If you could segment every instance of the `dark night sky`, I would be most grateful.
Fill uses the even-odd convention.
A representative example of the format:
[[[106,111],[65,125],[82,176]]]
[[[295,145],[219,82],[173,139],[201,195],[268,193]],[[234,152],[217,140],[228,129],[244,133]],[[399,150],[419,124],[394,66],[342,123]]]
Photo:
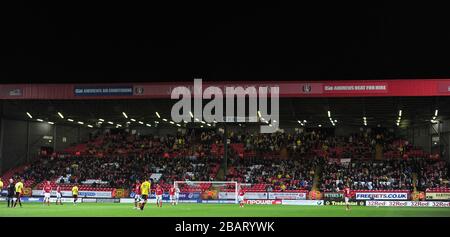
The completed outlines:
[[[28,83],[43,82],[116,82],[139,81],[191,81],[195,76],[208,80],[318,80],[411,78],[441,78],[450,77],[450,32],[448,25],[450,14],[445,13],[445,6],[402,5],[398,6],[381,2],[376,5],[357,5],[340,1],[333,4],[323,2],[293,5],[285,4],[272,5],[254,4],[209,5],[204,3],[163,5],[135,5],[122,2],[118,5],[32,5],[17,3],[1,10],[6,23],[3,30],[7,43],[2,45],[6,62],[0,71],[3,83],[18,82]]]

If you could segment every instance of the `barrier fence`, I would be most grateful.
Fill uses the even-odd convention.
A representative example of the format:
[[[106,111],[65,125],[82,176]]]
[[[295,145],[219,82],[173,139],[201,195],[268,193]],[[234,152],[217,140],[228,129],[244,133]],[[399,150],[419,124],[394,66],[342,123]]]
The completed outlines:
[[[382,191],[353,190],[349,205],[358,206],[397,206],[418,207],[422,206],[437,207],[448,207],[450,200],[450,192],[421,192],[413,193],[401,190]],[[320,200],[310,200],[311,195],[306,191],[300,192],[247,192],[244,197],[245,203],[251,205],[345,205],[343,192],[322,192]],[[134,193],[128,194],[124,189],[118,189],[114,191],[80,191],[79,196],[82,202],[94,202],[98,203],[103,202],[134,202]],[[234,192],[219,192],[216,198],[203,199],[200,192],[181,192],[179,195],[179,201],[189,203],[234,203]],[[27,196],[22,197],[23,202],[43,202],[43,196],[42,190],[30,190],[27,191]],[[72,195],[70,191],[62,191],[63,202],[73,202]],[[1,190],[0,201],[6,201],[6,190]],[[168,202],[170,198],[168,193],[163,193],[163,201]],[[157,198],[153,192],[149,197],[150,202]],[[56,191],[51,191],[52,201],[54,201],[56,196]]]

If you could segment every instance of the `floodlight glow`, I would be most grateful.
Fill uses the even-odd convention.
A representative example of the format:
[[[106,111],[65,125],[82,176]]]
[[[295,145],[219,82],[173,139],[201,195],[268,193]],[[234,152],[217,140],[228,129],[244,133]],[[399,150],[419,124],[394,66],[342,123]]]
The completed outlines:
[[[27,116],[31,119],[33,118],[31,114],[28,112],[26,112]]]
[[[64,119],[64,117],[62,113],[60,112],[58,112],[59,117],[63,119]]]

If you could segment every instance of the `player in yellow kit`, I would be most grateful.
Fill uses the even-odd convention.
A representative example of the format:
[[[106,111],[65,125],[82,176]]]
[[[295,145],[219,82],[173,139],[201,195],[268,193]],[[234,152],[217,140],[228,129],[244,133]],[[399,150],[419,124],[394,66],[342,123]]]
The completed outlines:
[[[150,193],[151,184],[147,177],[147,179],[141,184],[141,197],[142,199],[140,204],[140,208],[143,212],[144,207],[147,202],[148,197]]]
[[[78,186],[75,184],[72,188],[72,193],[74,201],[73,202],[75,206],[78,199]]]
[[[21,197],[23,193],[23,189],[24,185],[23,184],[22,179],[19,178],[18,182],[15,185],[15,196],[16,200],[15,201],[14,206],[15,208],[18,202],[21,208],[22,207],[21,198]]]
[[[4,185],[0,177],[0,193],[2,190]]]

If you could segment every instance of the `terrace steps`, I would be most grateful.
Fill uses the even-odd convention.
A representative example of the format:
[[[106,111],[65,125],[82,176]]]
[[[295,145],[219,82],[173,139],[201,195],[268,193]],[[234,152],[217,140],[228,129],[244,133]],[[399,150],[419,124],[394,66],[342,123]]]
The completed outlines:
[[[319,186],[322,170],[320,165],[316,167],[314,175],[313,183],[311,191],[317,191],[319,190]]]
[[[417,186],[416,186],[418,182],[418,178],[417,173],[412,173],[413,183],[413,187],[414,193],[417,192]]]
[[[375,148],[375,159],[378,160],[382,160],[383,158],[383,148],[381,144],[377,144]]]

